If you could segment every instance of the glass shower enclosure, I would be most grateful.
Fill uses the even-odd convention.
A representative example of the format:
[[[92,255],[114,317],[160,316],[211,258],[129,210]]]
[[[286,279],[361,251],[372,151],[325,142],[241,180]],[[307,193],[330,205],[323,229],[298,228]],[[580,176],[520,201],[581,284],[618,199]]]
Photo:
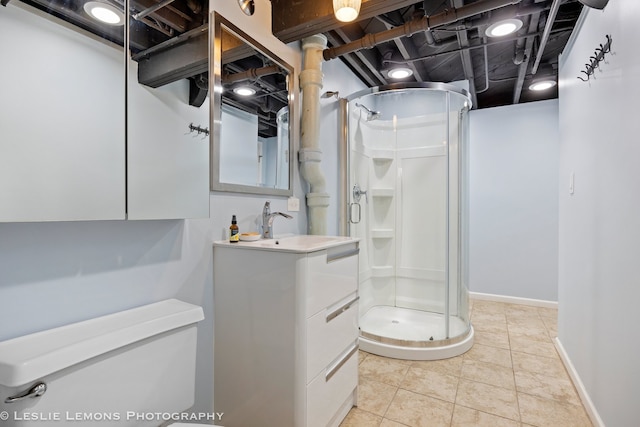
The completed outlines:
[[[404,359],[431,360],[452,357],[466,352],[473,344],[473,331],[469,317],[468,271],[468,115],[471,100],[465,90],[449,84],[419,83],[394,85],[368,89],[351,95],[342,104],[347,144],[345,164],[347,201],[343,216],[348,225],[348,235],[361,238],[360,277],[360,346],[363,350],[384,356]]]

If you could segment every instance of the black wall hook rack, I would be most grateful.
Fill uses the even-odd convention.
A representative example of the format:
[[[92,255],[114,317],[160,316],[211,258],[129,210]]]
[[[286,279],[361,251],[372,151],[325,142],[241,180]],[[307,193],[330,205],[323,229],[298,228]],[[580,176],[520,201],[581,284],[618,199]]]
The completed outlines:
[[[209,136],[210,132],[208,128],[202,128],[202,127],[198,125],[194,125],[192,122],[189,126],[189,131],[192,132],[196,132],[199,134],[203,133],[204,135]]]
[[[605,44],[599,44],[599,47],[596,48],[593,55],[589,58],[589,62],[585,64],[585,70],[582,70],[581,73],[585,74],[586,78],[579,76],[577,78],[585,82],[589,81],[590,77],[594,74],[595,70],[599,67],[600,63],[605,60],[605,55],[611,52],[612,38],[608,33],[605,38],[607,39]]]

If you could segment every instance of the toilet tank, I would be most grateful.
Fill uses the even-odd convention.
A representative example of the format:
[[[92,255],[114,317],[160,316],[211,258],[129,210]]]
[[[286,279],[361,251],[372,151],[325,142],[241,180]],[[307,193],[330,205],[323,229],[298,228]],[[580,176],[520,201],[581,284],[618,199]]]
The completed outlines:
[[[0,343],[0,425],[13,427],[56,426],[158,426],[168,421],[179,419],[180,413],[192,406],[194,401],[197,330],[195,325],[204,318],[201,307],[172,299],[16,338]],[[29,397],[10,403],[6,400],[20,395],[40,383],[46,384],[46,391],[39,397]]]

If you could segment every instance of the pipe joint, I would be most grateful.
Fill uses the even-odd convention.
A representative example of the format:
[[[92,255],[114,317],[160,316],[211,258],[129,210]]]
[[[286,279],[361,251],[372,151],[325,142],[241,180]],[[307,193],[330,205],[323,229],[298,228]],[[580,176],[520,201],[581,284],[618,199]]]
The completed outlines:
[[[309,85],[315,85],[322,89],[323,83],[322,85],[323,79],[323,74],[320,70],[314,69],[306,69],[301,71],[299,76],[301,89],[303,89]]]
[[[322,34],[315,34],[317,35],[310,36],[302,39],[302,50],[310,49],[322,50],[327,47],[327,37]]]
[[[322,151],[318,149],[301,148],[298,153],[299,161],[300,163],[313,162],[321,162],[323,155]]]
[[[307,202],[307,206],[312,207],[328,207],[330,204],[330,195],[327,193],[308,193],[306,196]]]

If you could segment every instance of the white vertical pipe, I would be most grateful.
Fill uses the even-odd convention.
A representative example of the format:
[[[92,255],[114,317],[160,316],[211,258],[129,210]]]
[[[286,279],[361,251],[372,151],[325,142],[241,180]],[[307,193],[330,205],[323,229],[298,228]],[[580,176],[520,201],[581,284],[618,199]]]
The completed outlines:
[[[323,59],[323,51],[327,45],[327,39],[324,35],[319,34],[302,39],[303,57],[303,70],[300,74],[300,84],[302,97],[301,147],[299,151],[300,170],[303,178],[311,186],[307,195],[309,234],[322,235],[327,235],[327,209],[329,205],[329,195],[326,191],[326,181],[320,166],[322,158],[322,152],[319,147],[319,112],[320,90],[322,86],[323,77],[321,68]]]

